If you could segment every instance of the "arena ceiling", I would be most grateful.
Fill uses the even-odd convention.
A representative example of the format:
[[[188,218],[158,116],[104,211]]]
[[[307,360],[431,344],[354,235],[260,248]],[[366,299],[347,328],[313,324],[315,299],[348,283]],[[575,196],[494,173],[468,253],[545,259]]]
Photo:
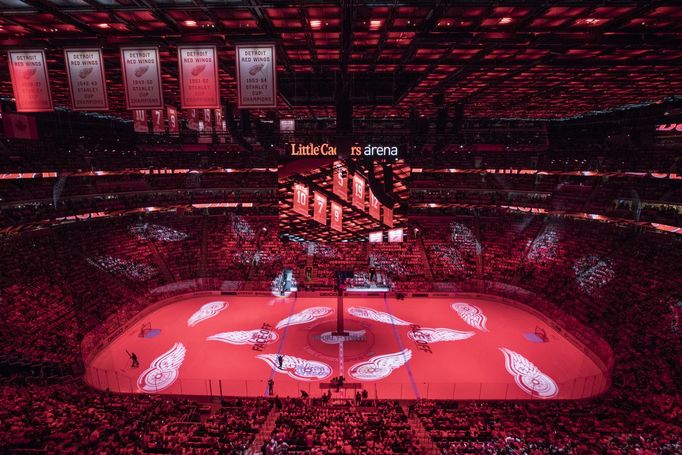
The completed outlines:
[[[178,105],[177,58],[176,45],[186,43],[218,44],[221,56],[221,94],[224,101],[233,103],[236,97],[234,44],[269,40],[277,43],[280,116],[303,118],[335,118],[334,88],[338,74],[349,72],[355,117],[405,117],[413,110],[427,116],[435,115],[441,98],[447,106],[462,104],[466,118],[560,118],[636,103],[655,102],[682,92],[682,6],[662,1],[565,2],[515,1],[345,1],[183,0],[0,0],[0,46],[5,49],[38,45],[47,49],[55,105],[70,106],[62,53],[63,47],[93,45],[104,47],[112,113],[129,118],[123,102],[118,47],[133,44],[159,44],[163,58],[164,95],[167,104]],[[5,52],[0,57],[0,96],[12,96]]]

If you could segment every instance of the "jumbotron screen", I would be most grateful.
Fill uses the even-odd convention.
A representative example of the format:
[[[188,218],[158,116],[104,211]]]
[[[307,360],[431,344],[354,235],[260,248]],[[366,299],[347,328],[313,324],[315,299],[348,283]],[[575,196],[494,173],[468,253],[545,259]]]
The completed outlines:
[[[336,147],[327,143],[310,143],[306,144],[292,143],[287,148],[280,162],[278,173],[280,234],[293,240],[305,240],[321,242],[368,240],[371,233],[376,240],[378,231],[384,233],[383,238],[388,239],[388,231],[402,227],[406,221],[405,213],[407,197],[407,180],[411,170],[397,155],[397,147],[385,146],[352,146],[350,156],[342,160],[337,154]],[[373,155],[365,155],[365,150]]]

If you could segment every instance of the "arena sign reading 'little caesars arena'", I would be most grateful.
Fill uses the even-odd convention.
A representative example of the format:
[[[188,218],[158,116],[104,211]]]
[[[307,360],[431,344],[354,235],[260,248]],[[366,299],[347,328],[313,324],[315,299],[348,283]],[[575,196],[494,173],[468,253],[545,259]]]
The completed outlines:
[[[324,157],[337,156],[337,147],[326,143],[319,144],[311,143],[304,144],[302,143],[290,143],[287,150],[288,156],[315,156]],[[365,145],[352,145],[350,148],[350,157],[398,157],[398,147],[394,146],[369,144]]]

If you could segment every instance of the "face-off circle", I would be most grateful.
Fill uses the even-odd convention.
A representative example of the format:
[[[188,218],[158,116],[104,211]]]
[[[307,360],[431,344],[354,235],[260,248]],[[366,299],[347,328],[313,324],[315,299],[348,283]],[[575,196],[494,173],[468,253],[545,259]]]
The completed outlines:
[[[343,338],[344,346],[344,359],[348,360],[365,359],[373,354],[373,350],[375,343],[375,337],[371,326],[362,322],[350,320],[346,320],[344,330],[349,333],[349,336]],[[310,327],[307,339],[308,345],[310,349],[324,357],[338,358],[339,350],[338,346],[342,338],[333,335],[336,329],[336,321],[325,321]]]

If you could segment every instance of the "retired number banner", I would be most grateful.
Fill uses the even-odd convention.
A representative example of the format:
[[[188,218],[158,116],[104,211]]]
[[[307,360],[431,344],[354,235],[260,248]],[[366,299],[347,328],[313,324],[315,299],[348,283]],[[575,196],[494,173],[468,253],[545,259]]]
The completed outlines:
[[[219,85],[217,55],[216,46],[178,46],[178,58],[180,83],[181,105],[182,109],[203,108],[209,108],[214,109],[220,107],[219,96]]]
[[[365,179],[360,175],[356,173],[353,177],[353,187],[352,204],[361,210],[365,210]]]
[[[53,110],[45,54],[43,50],[8,50],[8,59],[11,79],[17,112],[48,112]]]
[[[133,110],[133,120],[134,132],[144,133],[148,133],[149,131],[147,116],[146,110]]]
[[[393,209],[390,209],[386,207],[384,207],[383,214],[383,220],[384,224],[390,227],[394,227],[393,216]]]
[[[101,49],[97,48],[90,48],[86,49],[65,49],[64,51],[68,81],[70,89],[72,106],[72,110],[77,111],[108,110],[108,102],[106,90],[106,80]]]
[[[199,129],[199,117],[198,110],[196,109],[190,109],[189,111],[188,128],[192,130],[198,131]]]
[[[337,231],[341,232],[343,231],[342,222],[342,206],[336,202],[332,201],[331,204],[331,228]]]
[[[371,189],[370,187],[369,192],[369,215],[377,220],[380,220],[380,205],[379,201],[374,195]]]
[[[165,131],[163,115],[163,110],[152,110],[152,129],[153,133],[164,133]]]
[[[275,108],[277,103],[275,44],[263,44],[259,45],[236,45],[236,62],[238,89],[238,108],[242,109],[255,108]]]
[[[296,183],[294,186],[293,198],[294,196],[293,204],[293,208],[294,212],[298,213],[305,216],[309,216],[309,198],[309,190],[307,186],[300,184]]]
[[[127,47],[121,49],[121,60],[127,109],[163,109],[163,100],[158,47]]]
[[[174,135],[178,135],[179,133],[178,113],[176,108],[170,106],[166,108],[167,113],[169,130],[169,134]]]
[[[347,179],[347,168],[340,162],[338,161],[334,163],[333,172],[333,193],[338,196],[345,201],[347,200],[347,190],[348,186]]]
[[[327,224],[326,214],[327,212],[327,197],[323,194],[314,191],[314,208],[313,219],[323,225]]]
[[[219,109],[215,109],[214,113],[215,117],[215,131],[218,132],[223,132],[223,121],[222,108],[217,108]]]
[[[206,132],[212,132],[213,130],[213,119],[212,114],[213,116],[211,109],[203,109],[204,113],[203,118],[204,126],[203,131]]]

